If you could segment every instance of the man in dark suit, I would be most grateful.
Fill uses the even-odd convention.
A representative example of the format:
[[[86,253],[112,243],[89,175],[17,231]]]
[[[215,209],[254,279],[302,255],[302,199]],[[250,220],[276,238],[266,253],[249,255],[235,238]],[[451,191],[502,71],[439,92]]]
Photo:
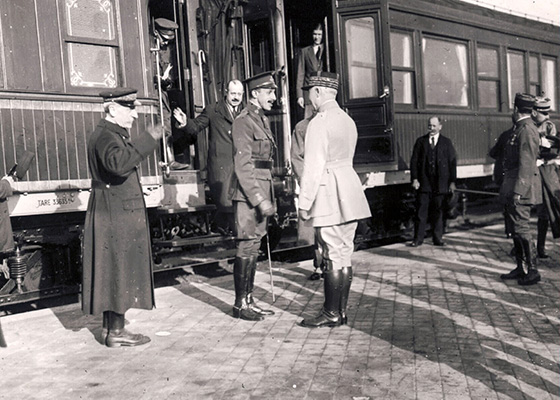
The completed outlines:
[[[443,246],[442,236],[443,232],[443,205],[445,196],[455,190],[456,172],[456,152],[450,139],[440,134],[442,126],[439,116],[432,116],[429,121],[427,134],[417,139],[413,151],[410,168],[413,188],[417,191],[417,210],[414,239],[410,246],[415,247],[422,245],[429,216],[432,229],[433,245],[438,246]]]
[[[308,86],[311,73],[324,70],[324,45],[322,44],[323,38],[323,30],[321,24],[318,24],[313,31],[313,45],[301,48],[298,60],[296,87],[297,98],[297,102],[300,107],[304,109],[304,118],[308,118],[312,115],[314,110],[309,99],[309,91],[302,88]]]
[[[235,226],[232,202],[230,198],[230,190],[234,168],[233,163],[233,144],[231,132],[233,121],[241,111],[244,90],[242,82],[238,80],[232,80],[228,84],[225,98],[212,105],[207,106],[196,119],[188,119],[184,112],[178,108],[174,110],[174,116],[177,121],[176,127],[182,132],[194,136],[209,126],[208,163],[207,167],[208,175],[208,183],[213,200],[217,207],[217,212],[215,217],[216,227],[220,233],[230,235],[235,232]]]

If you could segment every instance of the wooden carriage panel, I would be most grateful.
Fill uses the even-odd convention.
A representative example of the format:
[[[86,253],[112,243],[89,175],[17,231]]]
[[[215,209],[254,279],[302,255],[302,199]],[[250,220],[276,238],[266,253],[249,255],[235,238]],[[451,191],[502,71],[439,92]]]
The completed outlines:
[[[29,10],[35,10],[34,4],[34,0],[19,0],[11,2],[2,2],[2,28],[4,57],[6,61],[6,74],[8,78],[8,89],[33,90],[41,90],[42,86],[41,78],[41,74],[37,72],[37,68],[26,68],[22,66],[40,66],[40,53],[37,35],[36,16],[34,12],[29,12]]]
[[[64,88],[62,60],[61,55],[60,28],[58,24],[53,23],[53,21],[58,21],[56,0],[40,0],[36,2],[37,13],[40,17],[38,20],[37,32],[41,50],[41,72],[43,83],[43,90],[49,92],[59,92]]]
[[[1,154],[3,159],[1,165],[3,169],[0,173],[7,173],[14,164],[16,159],[16,154],[15,150],[16,148],[13,134],[12,119],[12,113],[9,107],[9,101],[5,100],[0,100],[0,118],[1,146],[2,153]]]
[[[122,56],[121,65],[126,62],[124,70],[125,79],[119,83],[124,86],[130,86],[136,88],[141,93],[147,94],[153,91],[153,83],[150,78],[146,83],[146,76],[145,72],[147,68],[144,59],[150,59],[150,54],[145,54],[142,45],[145,41],[143,40],[145,35],[149,34],[148,27],[143,25],[146,16],[141,14],[137,7],[137,2],[129,1],[122,1],[119,3],[122,29],[121,33],[122,37],[121,45],[122,47]],[[138,60],[135,62],[131,62],[126,60]]]

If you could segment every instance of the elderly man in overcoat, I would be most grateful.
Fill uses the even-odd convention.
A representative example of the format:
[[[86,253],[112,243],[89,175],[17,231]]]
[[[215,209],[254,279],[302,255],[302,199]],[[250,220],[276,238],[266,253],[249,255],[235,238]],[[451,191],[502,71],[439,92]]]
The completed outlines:
[[[233,309],[234,317],[252,321],[260,321],[267,315],[273,315],[273,311],[260,308],[254,301],[253,292],[257,261],[261,240],[267,233],[268,217],[275,215],[273,186],[271,174],[273,153],[276,145],[265,111],[270,111],[276,99],[275,91],[277,87],[271,72],[266,72],[247,79],[246,82],[249,95],[249,104],[234,121],[232,128],[232,134],[234,149],[234,168],[237,181],[233,188],[233,200],[237,238],[236,244],[237,248],[234,266],[235,302]]]
[[[147,343],[150,339],[144,335],[131,333],[124,329],[126,311],[131,308],[153,309],[154,303],[151,244],[147,219],[146,207],[137,169],[140,162],[154,152],[163,133],[163,129],[150,126],[136,138],[131,138],[129,131],[138,115],[135,107],[141,104],[136,98],[136,90],[128,88],[116,88],[101,94],[106,115],[99,123],[88,141],[88,161],[92,182],[92,189],[87,208],[83,242],[83,267],[82,310],[88,314],[103,314],[104,327],[107,331],[105,342],[108,347],[135,346]]]
[[[316,317],[302,320],[301,325],[307,327],[336,326],[347,323],[346,309],[353,273],[351,259],[354,247],[354,238],[358,220],[370,217],[371,213],[361,182],[353,167],[353,159],[358,138],[356,124],[339,106],[335,99],[338,88],[338,74],[323,72],[318,72],[311,75],[308,84],[304,89],[309,90],[309,99],[318,113],[309,123],[305,139],[304,164],[299,201],[299,210],[303,220],[311,218],[326,267],[324,278],[325,301],[321,311]]]
[[[235,227],[230,190],[233,176],[233,156],[232,125],[234,120],[241,111],[244,90],[242,82],[238,80],[232,80],[228,84],[225,98],[212,105],[208,105],[199,116],[194,119],[188,119],[185,113],[178,108],[174,110],[174,116],[177,121],[176,127],[187,135],[194,136],[209,126],[208,161],[207,167],[208,177],[208,183],[213,200],[217,207],[217,212],[214,219],[218,230],[225,234],[233,234]]]
[[[500,190],[500,196],[505,204],[506,216],[511,222],[513,229],[513,240],[517,267],[506,274],[501,275],[501,279],[516,279],[520,285],[530,285],[538,283],[541,278],[536,266],[536,260],[533,254],[533,240],[529,223],[531,207],[542,202],[542,192],[541,181],[537,165],[540,137],[536,126],[531,116],[536,99],[531,95],[518,93],[515,98],[512,118],[515,124],[515,129],[504,150],[504,180]]]

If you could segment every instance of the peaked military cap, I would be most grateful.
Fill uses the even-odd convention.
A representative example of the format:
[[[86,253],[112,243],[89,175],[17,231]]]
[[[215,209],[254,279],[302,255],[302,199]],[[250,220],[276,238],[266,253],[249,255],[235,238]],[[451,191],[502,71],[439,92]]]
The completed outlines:
[[[178,25],[174,22],[168,19],[164,18],[156,18],[155,23],[156,27],[161,36],[169,40],[175,38],[175,30],[178,30]]]
[[[535,104],[535,97],[532,95],[524,93],[517,93],[515,97],[514,105],[521,111],[528,111],[532,110]]]
[[[133,88],[118,87],[99,93],[99,94],[103,99],[104,102],[113,102],[132,109],[142,104],[137,100],[137,90]]]
[[[547,113],[550,111],[551,107],[551,100],[548,98],[541,97],[537,97],[535,102],[534,109],[539,112],[543,113]]]
[[[269,72],[264,72],[256,75],[252,77],[246,79],[245,82],[249,91],[260,88],[276,89],[277,87],[274,80],[272,71],[267,71]]]
[[[339,81],[338,74],[330,72],[318,71],[310,74],[308,80],[308,84],[301,89],[305,90],[309,90],[311,88],[316,86],[321,87],[325,87],[334,89],[338,90]]]

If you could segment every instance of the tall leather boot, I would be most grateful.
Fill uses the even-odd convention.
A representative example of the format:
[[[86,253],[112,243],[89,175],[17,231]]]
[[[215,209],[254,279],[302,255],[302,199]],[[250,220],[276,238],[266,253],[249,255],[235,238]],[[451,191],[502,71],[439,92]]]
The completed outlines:
[[[524,252],[525,260],[528,268],[528,272],[522,277],[518,280],[518,284],[523,286],[536,284],[542,279],[537,269],[536,264],[536,258],[533,251],[533,245],[531,241],[526,239],[522,239],[523,248]]]
[[[247,302],[247,291],[249,276],[249,267],[251,262],[251,258],[246,258],[236,257],[234,261],[234,275],[235,297],[236,295],[235,303],[233,307],[233,315],[235,318],[239,318],[250,321],[260,321],[264,319],[263,315],[257,313],[250,308]]]
[[[150,338],[141,334],[134,334],[124,329],[125,321],[124,314],[119,314],[112,311],[109,320],[109,331],[106,340],[107,347],[132,346],[138,346],[150,342]]]
[[[519,279],[523,277],[525,273],[523,266],[524,260],[524,251],[521,237],[515,236],[513,238],[514,246],[513,251],[514,249],[517,267],[513,270],[506,274],[503,274],[499,277],[504,280],[513,279]]]
[[[549,258],[545,251],[545,247],[546,237],[549,225],[549,221],[546,219],[540,219],[539,217],[537,224],[537,254],[538,258],[544,259]]]
[[[341,292],[341,270],[338,269],[334,270],[329,270],[324,272],[324,285],[325,301],[320,313],[314,318],[303,320],[300,324],[300,326],[313,328],[318,327],[335,327],[340,325],[340,316],[339,312]]]
[[[250,265],[248,269],[249,271],[249,278],[247,282],[247,303],[250,309],[256,313],[264,316],[267,315],[275,315],[274,311],[267,309],[263,309],[258,306],[255,301],[252,294],[253,292],[255,275],[256,273],[256,268],[257,260],[258,256],[252,256],[250,259]]]
[[[353,276],[352,267],[345,267],[341,269],[341,284],[340,305],[339,309],[340,317],[340,321],[341,325],[347,324],[347,318],[346,311],[349,294]]]

